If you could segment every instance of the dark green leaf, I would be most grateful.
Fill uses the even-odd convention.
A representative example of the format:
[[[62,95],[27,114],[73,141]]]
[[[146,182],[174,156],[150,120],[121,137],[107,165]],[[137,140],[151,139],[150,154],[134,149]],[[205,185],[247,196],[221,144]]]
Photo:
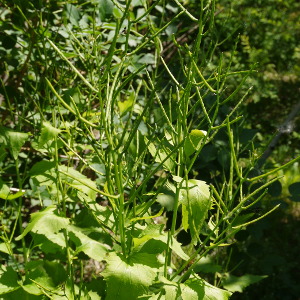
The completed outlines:
[[[1,295],[4,294],[11,292],[21,287],[19,285],[18,282],[18,275],[16,271],[14,271],[12,267],[6,267],[3,265],[2,264],[0,271],[0,293]]]
[[[224,280],[223,281],[223,287],[232,292],[243,292],[243,291],[246,287],[259,281],[263,279],[269,277],[267,276],[260,276],[247,274],[240,277],[238,277],[228,274]]]
[[[290,194],[293,196],[300,195],[300,182],[296,182],[292,184],[291,184],[288,189],[289,189]]]

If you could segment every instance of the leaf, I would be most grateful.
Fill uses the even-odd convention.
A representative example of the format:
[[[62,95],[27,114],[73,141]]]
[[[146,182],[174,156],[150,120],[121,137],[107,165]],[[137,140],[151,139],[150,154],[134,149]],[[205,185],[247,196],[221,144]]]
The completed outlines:
[[[33,270],[28,273],[22,287],[23,287],[24,290],[30,294],[36,295],[40,295],[43,294],[42,288],[49,290],[54,290],[55,286],[51,277],[47,274],[43,268],[38,268]]]
[[[10,193],[10,190],[8,186],[0,179],[0,198],[6,200],[8,197]]]
[[[232,276],[234,275],[227,274],[226,278],[223,281],[223,287],[228,290],[232,292],[238,292],[242,293],[245,288],[250,285],[260,281],[261,280],[268,277],[267,275],[262,275],[262,276],[247,274],[240,277]]]
[[[269,185],[268,189],[268,193],[273,197],[279,197],[282,191],[282,185],[279,180],[278,180],[274,182],[270,185]]]
[[[56,215],[54,212],[56,208],[54,205],[48,207],[42,211],[31,214],[31,220],[21,235],[16,238],[16,240],[20,240],[24,237],[30,232],[43,235],[48,239],[55,243],[59,244],[60,246],[65,247],[65,244],[63,240],[61,240],[57,234],[62,229],[66,228],[69,223],[69,219]]]
[[[1,295],[4,294],[11,292],[20,288],[19,284],[18,283],[18,275],[16,271],[14,271],[12,267],[6,267],[2,265],[0,271],[0,293]]]
[[[79,26],[78,20],[80,19],[80,14],[79,9],[75,6],[71,4],[67,3],[66,6],[66,14],[68,18],[69,18],[71,23],[76,26]]]
[[[180,203],[184,206],[182,210],[184,223],[186,228],[187,219],[192,237],[192,241],[196,244],[203,224],[206,218],[208,210],[210,209],[211,203],[209,187],[204,181],[196,180],[197,179],[188,180],[187,185],[184,181],[180,190],[180,195],[179,199]]]
[[[56,165],[54,161],[49,161],[46,160],[38,162],[37,163],[33,165],[29,172],[29,175],[34,176],[39,175],[51,170],[51,169],[55,168]]]
[[[133,92],[127,97],[127,99],[123,101],[118,101],[118,105],[120,112],[121,116],[125,115],[132,107],[134,103],[134,100],[135,96]]]
[[[45,145],[47,149],[46,149],[47,151],[53,141],[61,131],[58,129],[54,127],[48,122],[43,122],[42,127],[41,134],[38,141],[38,147],[41,148],[45,148]]]
[[[110,0],[99,0],[99,9],[101,21],[104,21],[106,17],[112,14],[113,12],[113,8],[114,6],[112,1]]]
[[[204,289],[204,293],[205,295],[203,299],[204,300],[225,300],[229,299],[232,293],[222,289],[216,287],[203,280],[205,285]]]
[[[134,245],[135,251],[138,251],[142,253],[147,253],[156,254],[161,253],[167,249],[168,241],[168,237],[166,233],[162,231],[163,226],[155,225],[149,225],[146,227],[142,227],[141,233],[138,238],[133,238]],[[182,250],[181,245],[175,238],[171,238],[170,247],[178,256],[184,260],[188,260],[189,256]]]
[[[9,248],[8,247],[6,243],[0,243],[0,252],[7,253],[5,254],[10,254]]]
[[[197,262],[193,269],[194,272],[197,273],[201,272],[204,273],[211,273],[220,272],[222,268],[220,265],[214,263],[212,259],[209,257],[203,257]]]
[[[0,134],[5,137],[7,145],[8,145],[12,155],[14,159],[17,159],[18,155],[19,154],[22,147],[27,140],[29,136],[29,134],[20,132],[15,132],[4,127],[0,127]]]
[[[201,140],[207,135],[207,132],[202,130],[200,130],[194,129],[196,130],[192,130],[186,138],[185,142],[184,143],[184,151],[187,156],[188,156],[192,155],[195,151],[199,150],[201,144]]]
[[[129,300],[136,299],[143,294],[147,294],[157,275],[159,264],[157,261],[156,256],[152,254],[142,253],[136,253],[132,255],[127,259],[123,258],[122,256],[115,253],[110,253],[106,260],[107,264],[105,270],[101,273],[103,276],[107,284],[107,293],[106,300]]]
[[[165,300],[170,300],[177,299],[180,295],[183,300],[227,300],[231,296],[231,292],[214,287],[194,273],[193,272],[189,279],[184,282],[179,284],[168,280],[162,276],[160,279],[164,284],[163,288],[165,289],[166,293]]]
[[[157,201],[162,207],[166,208],[167,211],[172,211],[174,206],[174,195],[172,195],[164,193],[161,193],[157,195]]]
[[[91,258],[98,261],[103,261],[105,258],[109,249],[109,247],[97,241],[92,239],[83,233],[81,228],[71,225],[67,228],[70,238],[70,239],[74,241],[76,245],[76,253],[83,252]]]
[[[292,184],[288,187],[288,188],[291,195],[294,196],[299,196],[300,194],[300,182],[296,182]]]

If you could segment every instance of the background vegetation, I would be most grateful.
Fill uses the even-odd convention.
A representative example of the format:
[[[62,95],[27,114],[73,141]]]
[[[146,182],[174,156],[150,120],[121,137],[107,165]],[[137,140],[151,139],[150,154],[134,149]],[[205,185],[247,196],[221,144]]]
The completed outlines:
[[[181,293],[199,298],[213,295],[217,299],[225,299],[233,292],[232,299],[296,299],[299,294],[300,269],[297,250],[300,243],[299,224],[300,181],[299,166],[296,161],[284,169],[278,167],[299,157],[299,129],[300,1],[250,1],[108,1],[2,1],[0,9],[1,139],[0,163],[1,233],[0,256],[2,263],[0,285],[1,299],[112,299],[133,299],[139,296],[143,299],[174,299]],[[204,206],[192,206],[189,201],[200,196]],[[259,219],[278,205],[282,204],[276,211],[253,224],[251,220]],[[122,272],[121,264],[132,276],[132,282]],[[277,172],[264,176],[276,168]],[[126,294],[129,286],[133,294]]]

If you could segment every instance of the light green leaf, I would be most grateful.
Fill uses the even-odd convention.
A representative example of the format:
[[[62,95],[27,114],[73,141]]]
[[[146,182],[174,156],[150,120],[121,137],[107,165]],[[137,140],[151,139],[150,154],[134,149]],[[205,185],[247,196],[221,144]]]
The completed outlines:
[[[113,9],[113,13],[114,17],[118,19],[122,18],[123,14],[123,12],[116,6],[114,6]]]
[[[174,206],[174,197],[173,195],[160,193],[160,194],[157,195],[157,202],[160,203],[161,206],[167,209],[167,211],[172,211]]]
[[[58,129],[54,127],[48,122],[43,122],[41,133],[41,134],[38,141],[38,146],[39,148],[43,148],[46,146],[47,149],[51,144],[53,141],[61,131]]]
[[[207,132],[202,130],[200,130],[194,129],[196,130],[192,130],[187,137],[184,144],[184,151],[188,157],[189,156],[192,155],[195,151],[199,150],[201,144],[201,140],[206,136]]]
[[[8,247],[6,243],[0,243],[0,252],[1,252],[5,253],[10,254],[9,248]]]
[[[17,159],[19,153],[21,149],[21,148],[27,140],[29,136],[27,133],[17,132],[9,131],[8,133],[10,145],[10,149],[15,160],[16,159]]]
[[[79,9],[75,6],[71,4],[67,3],[66,6],[66,14],[72,24],[76,26],[79,26],[79,24],[78,22],[80,18],[80,14]]]
[[[8,129],[4,127],[0,127],[0,133],[2,137],[6,140],[6,145],[8,145],[12,155],[14,159],[17,159],[19,153],[21,149],[24,144],[28,139],[29,135],[28,133],[18,132],[13,131]]]
[[[10,193],[10,190],[8,186],[0,179],[0,198],[6,200],[8,197]]]
[[[21,235],[16,238],[16,240],[20,240],[30,232],[43,235],[48,239],[61,246],[65,248],[65,242],[57,235],[61,229],[66,228],[70,221],[66,218],[58,216],[54,212],[56,208],[54,205],[48,207],[42,211],[31,214],[31,220]]]
[[[197,179],[188,180],[187,185],[184,181],[180,190],[180,194],[179,201],[184,207],[182,211],[183,213],[183,219],[186,228],[187,219],[194,244],[198,243],[198,237],[200,233],[203,223],[206,219],[208,210],[210,209],[211,203],[209,187],[204,181],[196,180]]]
[[[5,294],[11,292],[20,288],[19,284],[18,283],[18,275],[16,271],[14,271],[12,267],[5,267],[3,264],[0,269],[0,295]]]
[[[205,293],[203,300],[225,300],[229,299],[232,294],[232,293],[222,289],[220,289],[214,286],[203,280],[204,284],[205,284],[204,289],[204,295]]]
[[[227,300],[231,295],[231,293],[225,290],[220,289],[209,284],[209,283],[202,279],[196,274],[192,273],[189,279],[184,282],[179,284],[168,280],[162,276],[160,279],[164,284],[164,288],[166,292],[166,300],[170,300],[177,299],[180,295],[183,300]]]
[[[227,274],[227,275],[223,281],[223,287],[228,290],[232,292],[238,292],[242,293],[245,288],[250,285],[260,281],[261,280],[268,277],[267,275],[262,275],[262,276],[247,274],[240,277],[232,276],[234,275]]]
[[[149,225],[142,229],[141,233],[138,238],[133,238],[134,246],[135,250],[144,253],[144,252],[156,254],[161,253],[166,250],[168,243],[168,237],[166,233],[162,231],[162,226],[156,225]],[[184,260],[188,260],[189,256],[182,250],[181,245],[175,238],[172,238],[170,242],[170,247],[178,256]]]
[[[92,239],[83,233],[81,228],[71,225],[67,228],[70,238],[75,242],[76,246],[76,253],[83,252],[91,258],[98,261],[103,261],[109,249],[109,247],[97,241]]]
[[[134,100],[135,96],[133,92],[123,101],[118,101],[118,105],[120,112],[121,116],[122,116],[128,112],[132,107],[134,103]]]
[[[44,270],[40,269],[36,269],[36,270],[30,272],[27,276],[27,280],[24,282],[23,289],[30,294],[36,295],[40,295],[43,294],[42,288],[49,290],[54,290],[55,286],[52,279]]]
[[[143,294],[147,294],[157,275],[159,264],[157,261],[156,256],[152,254],[142,253],[136,253],[126,259],[115,253],[110,253],[107,259],[106,258],[107,264],[106,269],[101,273],[103,276],[107,284],[107,293],[106,300],[129,300],[136,299]]]

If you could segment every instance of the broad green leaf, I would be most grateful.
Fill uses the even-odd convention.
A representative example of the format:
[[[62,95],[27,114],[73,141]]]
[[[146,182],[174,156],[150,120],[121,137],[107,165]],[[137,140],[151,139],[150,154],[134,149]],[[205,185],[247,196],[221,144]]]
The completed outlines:
[[[10,194],[7,198],[7,200],[13,200],[18,198],[25,194],[25,192],[20,191],[14,194]]]
[[[114,6],[113,9],[113,13],[114,17],[118,19],[122,18],[123,14],[123,12],[116,6]]]
[[[106,17],[112,14],[113,13],[113,9],[114,5],[112,1],[110,0],[98,0],[99,5],[99,9],[101,21],[104,21]]]
[[[167,249],[168,241],[168,237],[166,233],[162,231],[162,226],[156,225],[149,225],[146,227],[142,227],[141,234],[137,238],[133,238],[134,245],[135,251],[142,253],[147,253],[156,254],[161,253]],[[170,242],[170,247],[178,256],[184,260],[188,260],[189,256],[182,250],[181,245],[175,238],[172,238]]]
[[[22,286],[23,289],[30,294],[37,295],[42,295],[43,293],[42,289],[50,290],[54,290],[55,286],[53,282],[52,277],[48,274],[46,272],[42,267],[39,267],[27,273],[25,281]]]
[[[196,130],[192,130],[186,138],[185,142],[184,143],[184,151],[187,156],[189,156],[193,154],[194,152],[198,150],[201,144],[201,140],[206,136],[207,132],[202,130],[200,130],[194,129]]]
[[[179,283],[172,282],[163,277],[160,278],[161,282],[163,282],[166,293],[165,300],[171,300],[176,299],[181,296],[182,300],[227,300],[231,295],[231,293],[225,290],[220,289],[213,286],[209,284],[209,283],[202,279],[197,275],[193,273],[188,280],[183,283],[177,284]]]
[[[269,185],[268,189],[268,193],[273,197],[279,197],[281,195],[282,191],[282,185],[280,181],[278,180],[274,182],[270,185]],[[300,190],[299,193],[300,195]]]
[[[18,283],[18,275],[16,271],[14,271],[12,267],[7,267],[3,265],[2,265],[0,269],[0,293],[1,295],[4,294],[11,292],[19,288],[20,288],[20,285]]]
[[[210,208],[211,204],[209,186],[203,181],[192,179],[187,181],[187,185],[184,181],[180,190],[180,198],[179,200],[183,207],[184,206],[182,210],[184,223],[186,228],[187,220],[188,220],[189,227],[192,237],[192,241],[196,244],[203,224],[207,216],[207,213]]]
[[[204,296],[203,300],[225,300],[229,299],[232,294],[232,293],[222,289],[216,287],[203,280],[204,284]]]
[[[21,149],[24,144],[28,139],[29,135],[28,133],[18,132],[13,131],[8,129],[4,127],[0,127],[0,135],[4,137],[6,141],[6,145],[10,147],[9,148],[14,159],[17,159],[18,155],[19,154]]]
[[[129,300],[136,299],[143,294],[147,294],[157,275],[159,264],[157,261],[156,256],[152,254],[142,253],[136,253],[126,259],[115,253],[110,253],[106,260],[107,262],[106,269],[101,273],[103,276],[107,284],[107,293],[106,300]]]
[[[48,151],[48,148],[60,132],[60,130],[54,127],[48,122],[43,122],[41,133],[41,134],[38,141],[38,147],[41,148],[45,148],[45,145]]]
[[[51,170],[51,169],[55,168],[55,164],[56,165],[54,161],[49,161],[45,160],[43,161],[37,162],[37,163],[33,165],[29,172],[30,175],[33,176],[39,175]]]
[[[8,247],[6,243],[0,243],[0,252],[7,253],[5,254],[10,254],[9,248]]]
[[[232,292],[238,292],[242,293],[244,289],[250,285],[260,281],[260,280],[264,279],[268,277],[267,275],[262,275],[262,276],[247,274],[240,277],[232,276],[234,275],[227,274],[227,275],[223,281],[223,287],[228,290]]]
[[[54,205],[48,207],[42,211],[31,214],[31,220],[21,235],[16,238],[16,240],[20,240],[30,232],[43,235],[47,238],[53,242],[58,244],[63,247],[65,247],[65,243],[58,235],[59,231],[67,227],[69,223],[69,219],[56,215],[54,212],[56,208]]]
[[[75,6],[71,4],[67,3],[66,6],[66,14],[72,24],[76,26],[79,26],[79,24],[78,22],[80,18],[80,14],[79,9]]]
[[[8,134],[9,136],[10,148],[12,155],[15,158],[13,159],[17,159],[19,153],[21,149],[21,148],[27,140],[29,136],[27,133],[17,132],[10,131]]]
[[[164,193],[161,193],[157,195],[157,201],[162,207],[166,208],[167,211],[172,211],[174,206],[174,195],[172,195]]]
[[[6,200],[8,197],[10,193],[10,190],[8,186],[0,179],[0,198]]]
[[[221,271],[222,267],[219,265],[214,263],[212,259],[209,257],[203,257],[197,262],[193,269],[194,272],[197,273],[201,272],[202,273],[213,273]]]
[[[294,196],[299,196],[300,194],[300,182],[296,182],[292,184],[288,187],[288,188],[291,195]]]
[[[132,107],[134,103],[134,99],[135,97],[134,93],[130,93],[130,95],[123,101],[118,101],[118,105],[120,112],[121,116],[122,116],[128,112]]]
[[[92,239],[83,233],[81,228],[71,225],[67,228],[70,238],[75,242],[76,246],[76,253],[83,252],[91,258],[98,261],[103,261],[105,258],[109,249],[109,247],[97,241]]]

